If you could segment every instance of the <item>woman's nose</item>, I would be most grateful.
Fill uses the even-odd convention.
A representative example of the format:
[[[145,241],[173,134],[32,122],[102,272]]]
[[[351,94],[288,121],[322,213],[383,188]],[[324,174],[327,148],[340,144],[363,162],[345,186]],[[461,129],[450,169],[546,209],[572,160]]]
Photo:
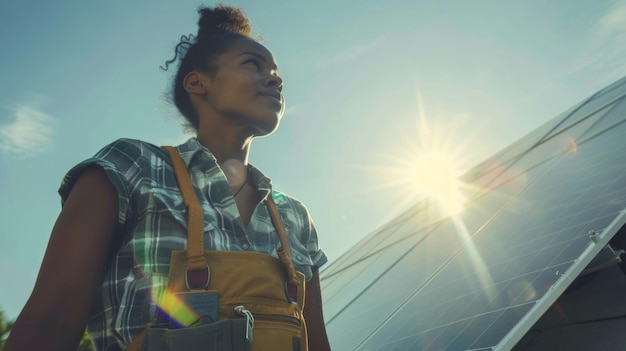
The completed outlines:
[[[282,91],[283,85],[283,81],[281,77],[277,75],[270,75],[267,79],[266,77],[265,84],[266,86],[275,88],[278,91]]]

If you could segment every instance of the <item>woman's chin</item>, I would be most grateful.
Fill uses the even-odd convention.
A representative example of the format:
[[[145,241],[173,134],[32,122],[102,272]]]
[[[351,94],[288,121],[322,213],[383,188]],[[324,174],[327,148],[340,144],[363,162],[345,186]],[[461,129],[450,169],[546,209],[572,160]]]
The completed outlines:
[[[279,120],[275,120],[277,121],[274,123],[266,123],[259,125],[256,126],[254,136],[257,137],[262,137],[267,136],[271,134],[277,130],[279,124]]]
[[[278,128],[282,115],[282,111],[279,113],[275,113],[265,116],[263,116],[264,118],[257,119],[254,123],[255,136],[266,136],[271,134]]]

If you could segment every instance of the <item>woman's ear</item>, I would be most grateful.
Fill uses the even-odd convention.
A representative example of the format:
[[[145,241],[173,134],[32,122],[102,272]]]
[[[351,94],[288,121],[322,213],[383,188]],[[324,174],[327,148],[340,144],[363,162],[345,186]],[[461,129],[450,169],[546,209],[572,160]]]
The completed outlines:
[[[198,72],[194,71],[190,71],[185,77],[183,81],[183,86],[186,91],[190,94],[194,94],[203,95],[206,93],[206,81],[204,76]]]

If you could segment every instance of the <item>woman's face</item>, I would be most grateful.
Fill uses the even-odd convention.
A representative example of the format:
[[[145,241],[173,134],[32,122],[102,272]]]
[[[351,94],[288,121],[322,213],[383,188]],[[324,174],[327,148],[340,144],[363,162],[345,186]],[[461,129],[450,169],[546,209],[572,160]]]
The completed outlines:
[[[255,135],[260,136],[269,134],[275,130],[284,111],[285,103],[282,93],[282,80],[278,75],[278,69],[276,61],[271,52],[262,45],[250,39],[244,38],[236,41],[232,44],[228,51],[218,56],[213,65],[213,74],[209,76],[209,83],[207,89],[207,100],[210,107],[218,116],[222,116],[239,124],[251,127]]]

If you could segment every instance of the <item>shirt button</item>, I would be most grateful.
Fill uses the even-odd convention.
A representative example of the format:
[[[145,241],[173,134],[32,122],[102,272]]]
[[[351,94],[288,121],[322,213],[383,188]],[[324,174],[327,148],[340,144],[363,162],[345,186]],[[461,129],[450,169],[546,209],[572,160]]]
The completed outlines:
[[[244,250],[248,250],[250,248],[250,244],[248,243],[244,243],[242,246],[242,247]]]

